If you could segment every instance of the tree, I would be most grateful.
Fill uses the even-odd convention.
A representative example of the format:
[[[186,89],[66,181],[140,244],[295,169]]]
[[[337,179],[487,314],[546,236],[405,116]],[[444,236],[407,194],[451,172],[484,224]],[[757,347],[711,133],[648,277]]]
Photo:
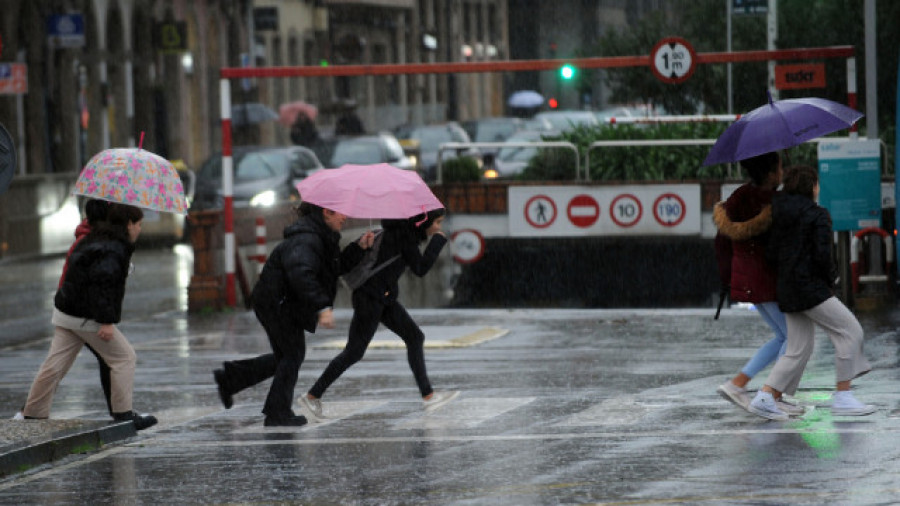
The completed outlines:
[[[793,48],[853,45],[856,49],[858,108],[865,112],[865,61],[863,3],[857,0],[778,0],[778,48]],[[697,52],[721,52],[727,48],[726,0],[698,0],[691,2],[669,0],[678,3],[680,16],[667,16],[663,10],[654,11],[624,31],[608,32],[601,37],[593,51],[594,55],[617,56],[649,54],[653,46],[663,37],[676,35],[685,38]],[[671,113],[692,113],[701,110],[707,113],[723,113],[727,111],[726,64],[714,65],[698,65],[693,75],[684,83],[673,85],[660,82],[645,68],[610,69],[606,71],[605,84],[611,89],[610,102],[650,101],[663,106]],[[881,138],[893,146],[892,130],[895,123],[898,56],[900,49],[900,33],[895,26],[900,16],[900,2],[882,0],[877,3],[877,38],[879,122]],[[749,111],[765,103],[767,66],[765,62],[733,64],[733,95],[735,112]],[[736,15],[732,16],[732,50],[737,51],[766,49],[766,15]],[[826,63],[827,88],[819,90],[784,90],[780,97],[819,96],[844,103],[847,93],[846,64],[830,58]]]

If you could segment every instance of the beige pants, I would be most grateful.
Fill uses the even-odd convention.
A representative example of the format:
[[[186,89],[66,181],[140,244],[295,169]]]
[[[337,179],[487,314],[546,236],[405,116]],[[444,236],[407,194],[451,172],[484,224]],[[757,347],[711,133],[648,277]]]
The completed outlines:
[[[834,345],[835,353],[835,370],[836,382],[851,380],[869,371],[871,367],[863,353],[863,329],[851,311],[836,297],[832,297],[807,311],[785,313],[788,334],[785,354],[776,362],[765,384],[781,392],[793,395],[797,388],[807,363],[813,351],[815,342],[815,325],[821,326]]]
[[[25,416],[48,419],[54,394],[60,382],[72,365],[85,343],[89,344],[103,359],[110,368],[111,398],[111,406],[114,413],[128,412],[132,410],[132,396],[136,359],[135,351],[122,333],[114,326],[114,338],[107,342],[98,337],[96,330],[76,330],[55,326],[50,350],[39,371],[31,387],[23,412]]]

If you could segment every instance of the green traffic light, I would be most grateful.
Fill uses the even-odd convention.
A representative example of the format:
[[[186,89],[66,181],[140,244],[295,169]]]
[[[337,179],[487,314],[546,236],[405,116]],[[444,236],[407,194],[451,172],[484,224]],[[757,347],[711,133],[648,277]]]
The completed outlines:
[[[567,80],[571,80],[575,75],[576,71],[574,66],[570,64],[566,64],[559,69],[559,72],[562,79]]]

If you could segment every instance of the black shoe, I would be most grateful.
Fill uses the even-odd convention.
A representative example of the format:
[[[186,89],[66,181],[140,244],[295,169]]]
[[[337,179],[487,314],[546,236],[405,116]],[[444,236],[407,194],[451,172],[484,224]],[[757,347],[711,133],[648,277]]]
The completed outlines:
[[[114,413],[113,416],[114,420],[119,421],[132,421],[137,431],[143,430],[157,424],[158,420],[152,415],[142,415],[134,411],[119,413]]]
[[[224,386],[225,382],[225,371],[222,369],[217,369],[213,371],[215,381],[217,385],[218,392],[221,402],[226,409],[230,409],[233,405],[233,399],[232,395],[228,393]]]
[[[306,425],[308,420],[303,415],[298,416],[296,415],[291,417],[281,418],[271,417],[267,416],[264,422],[264,426],[268,427],[277,426],[294,426],[296,427]]]

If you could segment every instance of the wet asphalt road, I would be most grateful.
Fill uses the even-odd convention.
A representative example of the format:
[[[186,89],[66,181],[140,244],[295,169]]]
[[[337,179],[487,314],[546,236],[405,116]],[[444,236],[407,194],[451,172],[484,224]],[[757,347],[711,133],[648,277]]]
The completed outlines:
[[[855,383],[856,396],[880,408],[869,418],[833,418],[825,405],[833,383],[832,347],[821,334],[797,398],[811,408],[802,419],[770,423],[734,408],[716,395],[715,387],[736,372],[769,332],[760,318],[746,309],[726,309],[719,321],[712,320],[713,308],[678,310],[411,310],[427,335],[426,361],[434,388],[461,390],[459,398],[435,412],[424,413],[399,340],[382,330],[364,359],[337,381],[324,398],[328,422],[294,429],[263,428],[261,410],[268,383],[239,394],[231,411],[221,408],[210,373],[221,361],[263,353],[268,349],[264,333],[249,311],[190,317],[182,310],[191,259],[167,250],[138,251],[121,327],[139,354],[134,407],[159,416],[160,424],[130,440],[87,455],[74,456],[0,482],[1,504],[511,504],[882,504],[900,502],[897,337],[898,310],[859,315],[867,332],[866,353],[875,370]],[[21,403],[47,348],[49,302],[62,260],[1,264],[0,416],[11,417]],[[84,351],[56,393],[52,417],[106,418],[93,357]],[[297,395],[307,389],[337,351],[349,325],[350,311],[340,308],[336,329],[309,336],[307,358],[300,372]],[[766,372],[750,384],[758,387]]]

